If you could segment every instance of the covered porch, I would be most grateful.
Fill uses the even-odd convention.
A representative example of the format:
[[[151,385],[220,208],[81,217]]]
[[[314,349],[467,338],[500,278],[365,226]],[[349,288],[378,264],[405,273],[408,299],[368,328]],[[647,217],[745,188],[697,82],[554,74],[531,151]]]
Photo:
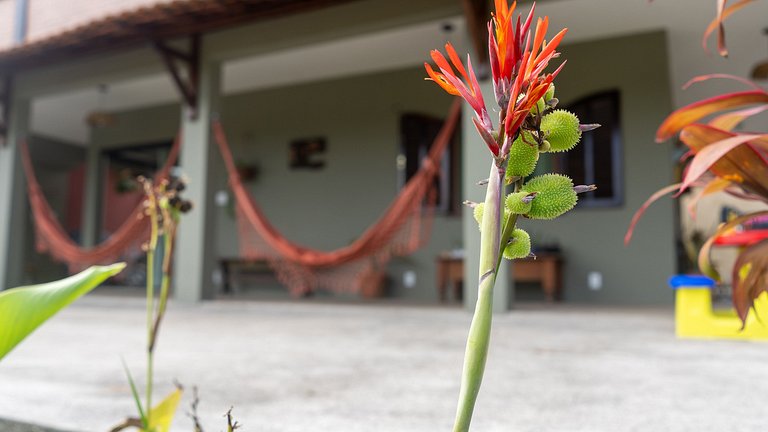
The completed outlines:
[[[291,240],[326,251],[347,245],[375,221],[402,186],[400,121],[406,112],[444,119],[452,100],[423,79],[421,65],[431,50],[450,40],[463,53],[476,46],[462,2],[387,2],[363,0],[292,12],[251,23],[238,22],[192,37],[180,34],[162,41],[170,52],[188,52],[198,42],[195,69],[182,68],[175,79],[155,48],[140,44],[27,69],[14,77],[8,145],[0,151],[0,184],[8,191],[0,205],[0,272],[7,287],[63,271],[32,251],[30,218],[26,211],[23,174],[18,163],[18,138],[29,136],[41,159],[62,150],[74,161],[87,161],[79,214],[80,242],[86,246],[96,244],[103,235],[103,154],[116,149],[171,141],[178,131],[184,139],[179,167],[191,179],[188,195],[198,206],[182,222],[176,262],[175,297],[191,302],[215,297],[224,283],[219,261],[238,256],[239,233],[232,212],[225,171],[211,135],[211,120],[221,119],[239,162],[259,172],[249,187],[271,221]],[[630,14],[615,2],[596,0],[565,0],[540,3],[541,12],[567,23],[571,30],[562,57],[570,59],[557,87],[565,104],[610,89],[621,91],[622,154],[619,161],[623,198],[612,208],[580,208],[563,220],[533,229],[542,242],[557,243],[565,258],[564,297],[569,302],[656,304],[672,302],[664,281],[675,269],[675,210],[672,202],[660,203],[643,223],[654,227],[626,250],[620,241],[631,214],[649,194],[672,180],[674,159],[670,148],[651,145],[654,128],[674,105],[698,98],[701,93],[676,90],[705,61],[682,54],[692,50],[690,32],[699,30],[712,12],[683,4],[632,5]],[[464,280],[474,281],[479,234],[468,210],[458,209],[436,214],[431,241],[415,254],[392,261],[387,269],[389,295],[423,301],[437,301],[434,261],[441,252],[461,249],[466,259]],[[455,198],[478,200],[481,190],[474,184],[486,175],[487,158],[465,112],[454,160]],[[321,170],[290,170],[290,142],[320,136],[328,140]],[[514,300],[510,272],[497,285],[495,307],[505,311]],[[62,214],[78,204],[56,195],[59,178],[54,173],[48,180],[51,201],[58,201]],[[111,125],[89,128],[83,120],[92,112],[109,112]],[[194,104],[173,80],[189,83],[196,77]],[[602,282],[596,288],[587,281],[596,272]],[[463,302],[474,305],[473,290],[467,291]],[[671,17],[687,14],[690,22],[682,24]],[[735,24],[731,38],[746,37]],[[590,227],[600,227],[598,236]]]

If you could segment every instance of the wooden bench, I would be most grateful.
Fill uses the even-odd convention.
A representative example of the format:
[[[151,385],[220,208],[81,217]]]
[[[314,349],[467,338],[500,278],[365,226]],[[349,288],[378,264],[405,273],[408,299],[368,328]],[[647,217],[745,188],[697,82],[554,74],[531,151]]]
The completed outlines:
[[[548,303],[561,300],[562,292],[562,256],[558,253],[547,252],[538,254],[535,258],[529,258],[514,260],[513,278],[515,282],[535,282],[541,285]],[[445,301],[449,285],[453,287],[454,299],[461,300],[464,282],[464,259],[449,253],[443,253],[438,256],[436,263],[437,279],[437,288],[439,296],[441,302]]]

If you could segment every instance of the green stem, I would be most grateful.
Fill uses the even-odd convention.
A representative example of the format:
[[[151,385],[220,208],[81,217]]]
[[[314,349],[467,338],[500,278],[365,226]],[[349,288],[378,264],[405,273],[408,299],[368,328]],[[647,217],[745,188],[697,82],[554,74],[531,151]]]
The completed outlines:
[[[481,225],[481,238],[478,295],[477,301],[467,341],[458,406],[453,432],[467,432],[469,428],[476,400],[481,386],[489,345],[492,320],[493,290],[496,279],[500,250],[502,211],[503,181],[506,163],[496,166],[495,160],[491,167],[484,205],[484,213]]]
[[[164,245],[163,250],[164,254],[163,259],[161,286],[158,309],[155,318],[150,341],[150,351],[154,351],[158,336],[161,323],[165,313],[169,294],[170,276],[170,258],[172,254],[173,240],[175,236],[175,225],[168,224],[165,229],[165,233],[163,237]]]
[[[150,198],[150,209],[149,207],[151,229],[149,243],[147,251],[146,291],[147,313],[147,367],[146,374],[146,421],[147,425],[151,425],[152,392],[153,388],[153,345],[152,341],[153,335],[154,299],[154,275],[155,253],[158,235],[157,222],[157,208],[153,199],[154,198]]]
[[[503,257],[502,253],[510,238],[511,238],[515,228],[519,214],[512,214],[507,220],[504,225],[501,235],[500,242],[500,248],[499,253],[496,264],[496,270],[498,273],[502,260],[503,262]],[[523,183],[522,178],[514,183],[514,188],[513,193],[517,193],[521,190]]]

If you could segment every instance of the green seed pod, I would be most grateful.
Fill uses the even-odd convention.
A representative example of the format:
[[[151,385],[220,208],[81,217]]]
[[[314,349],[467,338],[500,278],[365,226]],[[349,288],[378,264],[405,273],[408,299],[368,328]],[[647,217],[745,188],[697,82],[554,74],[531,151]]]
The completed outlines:
[[[513,143],[510,148],[506,176],[507,183],[511,183],[513,177],[525,177],[531,174],[535,169],[539,156],[539,151],[534,137],[528,132],[523,132]],[[527,143],[522,138],[524,133]]]
[[[576,115],[565,110],[556,110],[544,116],[541,122],[541,129],[546,135],[547,139],[550,143],[550,152],[560,152],[569,150],[577,144],[581,136],[581,131],[579,128],[579,120]]]
[[[511,237],[511,241],[504,249],[503,254],[504,258],[511,260],[519,258],[523,258],[529,256],[531,251],[531,242],[529,234],[522,229],[516,228]]]
[[[512,193],[507,196],[505,202],[506,209],[512,214],[526,214],[531,210],[532,203],[530,202],[523,201],[524,198],[531,194],[527,192],[518,192],[516,193]]]
[[[535,114],[540,114],[544,112],[547,107],[544,97],[541,97],[537,102],[537,110]]]
[[[554,84],[550,84],[550,86],[546,92],[544,97],[545,101],[549,101],[550,100],[554,97],[555,91],[555,86]]]
[[[549,141],[547,140],[543,140],[543,141],[539,146],[539,152],[549,152],[551,148],[551,145]]]
[[[481,224],[482,222],[484,206],[484,203],[478,203],[473,209],[473,214],[474,218],[478,224]]]
[[[577,195],[573,188],[572,180],[566,176],[558,174],[547,174],[535,177],[525,184],[522,189],[527,192],[537,192],[536,198],[532,201],[530,210],[526,215],[531,218],[536,219],[553,219],[572,209],[575,205],[577,201]]]
[[[473,209],[473,216],[478,224],[479,229],[482,229],[482,220],[484,212],[484,203],[478,203]],[[510,214],[509,210],[505,208],[503,217],[502,226],[505,224]]]

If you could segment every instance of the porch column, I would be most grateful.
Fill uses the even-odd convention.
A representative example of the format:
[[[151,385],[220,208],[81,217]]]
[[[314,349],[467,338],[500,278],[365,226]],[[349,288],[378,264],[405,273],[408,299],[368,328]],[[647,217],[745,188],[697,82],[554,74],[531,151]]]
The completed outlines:
[[[211,121],[213,113],[218,111],[221,88],[221,64],[210,61],[203,49],[199,75],[199,86],[198,115],[193,120],[187,108],[182,108],[182,126],[183,146],[180,159],[182,171],[188,178],[189,182],[184,196],[192,201],[194,207],[190,213],[183,215],[178,232],[174,274],[175,281],[175,297],[180,300],[190,302],[213,298],[215,293],[212,277],[215,266],[215,244],[213,240],[214,226],[213,180],[211,170],[215,156],[211,132]]]
[[[99,242],[100,218],[101,214],[100,197],[102,189],[101,186],[102,181],[101,174],[101,146],[98,142],[91,138],[87,151],[84,180],[84,191],[82,208],[81,231],[81,242],[83,247],[93,247]]]
[[[5,147],[0,147],[0,290],[20,285],[24,283],[23,269],[25,252],[25,243],[27,228],[27,206],[25,189],[26,184],[22,170],[18,139],[27,137],[29,123],[30,101],[26,99],[15,99],[11,104],[9,128]]]
[[[477,181],[488,178],[490,169],[491,159],[490,153],[472,123],[472,119],[475,115],[472,109],[465,103],[463,107],[462,118],[462,145],[463,177],[462,184],[465,198],[477,202],[483,202],[485,198],[485,187],[478,186]],[[463,215],[463,239],[465,254],[464,281],[464,306],[469,310],[474,310],[478,292],[480,243],[480,233],[471,208],[465,207]],[[511,307],[513,299],[513,285],[511,279],[509,261],[503,260],[495,285],[493,299],[493,312],[501,312],[508,311]],[[486,104],[489,109],[496,105],[493,89],[490,81],[483,81],[481,85],[482,91],[486,98]]]

